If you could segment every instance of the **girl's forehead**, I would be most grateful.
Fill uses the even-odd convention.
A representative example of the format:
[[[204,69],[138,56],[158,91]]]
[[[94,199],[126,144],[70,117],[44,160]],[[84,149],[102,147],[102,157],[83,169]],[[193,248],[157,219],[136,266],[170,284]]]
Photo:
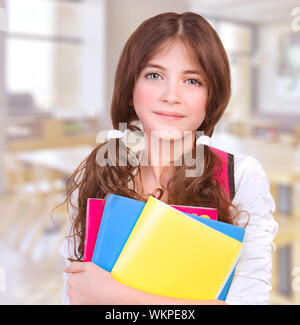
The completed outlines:
[[[147,61],[144,65],[144,68],[153,63],[160,64],[160,61],[163,60],[168,59],[169,56],[171,56],[171,50],[173,54],[180,50],[183,55],[183,60],[188,62],[188,68],[192,68],[194,70],[199,70],[203,75],[203,69],[198,60],[197,54],[193,48],[180,41],[167,41],[162,44],[156,49],[154,51],[149,57]],[[179,67],[181,63],[177,61]],[[177,56],[174,57],[177,59]]]
[[[148,61],[152,59],[164,56],[168,56],[168,54],[172,51],[184,51],[185,53],[190,59],[195,60],[197,56],[195,52],[192,48],[193,47],[189,46],[182,41],[178,40],[168,40],[158,46],[153,52]]]

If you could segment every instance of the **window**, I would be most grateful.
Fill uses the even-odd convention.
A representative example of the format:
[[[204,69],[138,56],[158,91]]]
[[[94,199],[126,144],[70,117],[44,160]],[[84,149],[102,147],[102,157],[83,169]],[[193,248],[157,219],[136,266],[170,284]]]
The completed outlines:
[[[38,41],[29,39],[9,38],[6,45],[7,57],[7,63],[6,67],[7,75],[7,87],[8,91],[11,95],[21,93],[25,93],[31,96],[37,109],[45,111],[60,110],[67,110],[77,107],[79,102],[79,82],[81,49],[79,45],[74,44],[49,42],[40,40]]]
[[[247,25],[243,25],[235,23],[220,21],[218,24],[218,33],[226,50],[230,62],[232,82],[232,95],[226,113],[231,116],[243,118],[249,116],[251,108],[251,64],[252,38],[253,36],[251,27]]]
[[[6,86],[10,103],[19,102],[13,98],[21,94],[20,98],[30,97],[35,110],[60,113],[71,112],[85,108],[85,98],[89,98],[88,101],[92,101],[93,109],[99,108],[101,100],[92,97],[88,90],[89,86],[86,82],[91,79],[99,83],[92,87],[98,87],[98,93],[101,93],[101,80],[91,74],[100,72],[96,62],[93,70],[88,67],[97,60],[101,61],[100,52],[104,49],[98,34],[91,39],[91,30],[87,30],[87,22],[88,10],[94,10],[99,16],[89,15],[95,19],[100,20],[102,14],[101,7],[92,8],[85,5],[85,1],[75,0],[8,0],[7,5],[6,64]],[[98,41],[97,45],[92,48],[97,50],[93,52],[86,45],[86,37],[91,42]],[[92,21],[88,22],[93,26]]]
[[[80,13],[83,2],[82,1],[50,0],[7,0],[8,24],[8,30],[13,33],[20,33],[25,34],[50,36],[50,35],[74,37],[82,37],[81,32],[81,24],[82,22]]]

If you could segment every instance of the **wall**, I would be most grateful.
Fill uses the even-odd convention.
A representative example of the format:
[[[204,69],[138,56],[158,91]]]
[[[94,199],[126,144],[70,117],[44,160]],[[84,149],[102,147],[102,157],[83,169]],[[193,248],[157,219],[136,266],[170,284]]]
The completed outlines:
[[[2,27],[6,28],[5,27],[5,22],[4,25],[2,20],[0,23],[1,27],[0,34],[0,196],[5,190],[5,173],[3,163],[3,156],[5,145],[5,117],[6,113],[5,104],[5,87],[4,82],[5,70],[4,57],[5,53],[4,32]],[[4,18],[5,19],[4,1],[0,0],[1,20]]]
[[[300,32],[294,32],[291,28],[290,21],[279,24],[262,26],[259,30],[259,59],[258,92],[258,106],[257,108],[260,113],[277,114],[299,114],[300,110],[300,47]],[[293,50],[288,52],[289,45],[293,44]],[[293,64],[288,63],[292,60]],[[290,55],[290,61],[288,58]]]

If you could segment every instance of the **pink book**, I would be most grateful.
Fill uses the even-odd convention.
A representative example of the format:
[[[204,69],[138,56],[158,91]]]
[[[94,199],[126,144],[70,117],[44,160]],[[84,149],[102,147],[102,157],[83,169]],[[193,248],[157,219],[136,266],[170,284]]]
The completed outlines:
[[[96,241],[101,220],[103,211],[105,204],[105,200],[103,199],[90,198],[87,200],[86,221],[85,232],[84,251],[83,262],[90,262],[92,259],[94,248]]]
[[[174,207],[174,208],[185,213],[187,213],[199,216],[204,217],[215,220],[218,220],[218,213],[217,209],[211,208],[196,207],[192,206],[173,205],[171,206]]]

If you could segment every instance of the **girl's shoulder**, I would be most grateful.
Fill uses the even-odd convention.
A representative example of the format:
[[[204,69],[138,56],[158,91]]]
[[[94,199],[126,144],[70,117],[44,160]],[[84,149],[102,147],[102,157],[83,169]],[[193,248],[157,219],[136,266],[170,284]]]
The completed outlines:
[[[255,158],[251,156],[234,155],[234,160],[235,194],[233,201],[233,204],[239,207],[239,209],[247,211],[250,216],[250,220],[249,225],[259,225],[259,228],[272,229],[271,233],[274,234],[277,232],[277,225],[272,216],[275,210],[275,202],[270,191],[270,183],[262,164]],[[240,221],[243,222],[247,219],[242,217]]]
[[[255,178],[258,183],[267,182],[267,178],[264,169],[262,165],[258,160],[251,156],[247,155],[238,155],[222,150],[218,148],[211,147],[212,151],[219,157],[222,164],[221,169],[218,173],[216,177],[220,179],[231,200],[235,198],[237,192],[241,187],[241,185],[246,184],[250,179]]]
[[[248,155],[233,154],[217,149],[220,156],[224,158],[223,161],[222,174],[223,182],[228,184],[227,191],[230,191],[230,197],[233,203],[238,205],[247,206],[252,200],[254,201],[263,198],[267,199],[266,206],[273,206],[274,204],[273,199],[270,193],[270,184],[264,168],[260,162],[260,161],[253,157]]]
[[[245,155],[233,155],[234,159],[234,171],[235,185],[236,191],[243,183],[247,183],[249,182],[253,183],[253,181],[257,183],[257,185],[261,185],[264,183],[269,184],[265,170],[260,161],[255,158],[251,156]]]

